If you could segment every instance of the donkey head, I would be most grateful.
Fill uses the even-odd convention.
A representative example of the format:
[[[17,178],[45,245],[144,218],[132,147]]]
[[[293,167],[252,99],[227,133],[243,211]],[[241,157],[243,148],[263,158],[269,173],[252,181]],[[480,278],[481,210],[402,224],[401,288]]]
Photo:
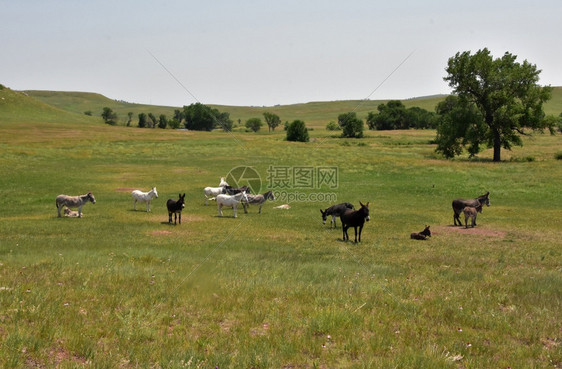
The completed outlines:
[[[327,216],[327,211],[324,211],[320,209],[321,215],[322,213],[322,218],[323,224],[326,224]]]
[[[422,234],[426,236],[431,237],[430,226],[428,225],[426,225],[424,229],[420,234]]]
[[[156,188],[157,187],[153,187],[151,191],[153,192],[155,198],[158,198],[158,194]]]
[[[369,211],[369,207],[368,209],[369,203],[368,201],[366,204],[364,204],[360,202],[361,209],[358,211],[361,211],[363,213],[364,217],[365,220],[368,221],[370,220]]]
[[[89,193],[87,195],[89,200],[94,204],[96,203],[96,202],[95,198],[91,192],[87,192]]]
[[[179,196],[179,198],[177,204],[179,208],[180,206],[182,210],[185,206],[185,195],[186,195],[184,192],[183,197],[180,193]]]
[[[486,194],[482,196],[478,199],[481,203],[487,205],[485,206],[490,206],[489,193],[488,191]]]

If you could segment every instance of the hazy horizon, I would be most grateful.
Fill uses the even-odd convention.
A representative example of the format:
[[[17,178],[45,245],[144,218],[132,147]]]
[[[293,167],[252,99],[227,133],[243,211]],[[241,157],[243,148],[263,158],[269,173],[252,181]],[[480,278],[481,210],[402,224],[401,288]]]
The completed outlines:
[[[542,70],[539,83],[543,85],[562,86],[561,50],[555,47],[562,33],[557,25],[562,3],[552,0],[539,1],[540,5],[521,1],[477,1],[469,3],[453,3],[435,0],[420,3],[408,0],[387,3],[357,0],[343,2],[293,1],[267,3],[245,0],[235,3],[221,0],[210,3],[174,0],[159,3],[125,0],[117,2],[102,0],[80,3],[67,0],[29,0],[18,2],[0,0],[4,17],[1,27],[3,55],[0,82],[13,90],[77,91],[99,93],[111,99],[143,104],[181,106],[197,102],[215,105],[246,106],[273,106],[321,101],[406,99],[451,93],[444,79],[447,60],[458,52],[475,51],[487,47],[496,58],[508,52],[518,56],[517,61],[528,60]]]

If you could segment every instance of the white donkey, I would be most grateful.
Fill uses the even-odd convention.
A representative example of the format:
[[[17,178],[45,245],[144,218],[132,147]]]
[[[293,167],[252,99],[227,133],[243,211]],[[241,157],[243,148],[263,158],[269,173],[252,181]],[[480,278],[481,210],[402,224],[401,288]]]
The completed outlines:
[[[149,212],[150,210],[150,205],[153,198],[158,198],[158,194],[155,186],[148,192],[143,192],[139,190],[136,190],[132,191],[133,202],[134,206],[134,210],[136,211],[136,207],[137,201],[140,202],[146,202],[146,211]]]
[[[225,194],[226,192],[226,186],[229,186],[224,177],[221,177],[220,183],[218,187],[206,187],[204,188],[205,200],[205,205],[208,205],[209,197],[210,196],[216,196],[220,194]]]
[[[56,204],[58,213],[58,217],[61,217],[61,211],[65,205],[70,208],[78,208],[78,217],[82,217],[82,206],[90,200],[93,204],[97,203],[92,193],[90,191],[88,194],[77,196],[70,196],[62,194],[56,197]]]
[[[234,214],[234,218],[238,217],[237,216],[237,206],[243,201],[247,203],[248,199],[247,195],[245,191],[244,191],[234,195],[220,194],[216,196],[216,200],[218,205],[218,210],[219,216],[223,217],[222,208],[223,206],[232,207]]]

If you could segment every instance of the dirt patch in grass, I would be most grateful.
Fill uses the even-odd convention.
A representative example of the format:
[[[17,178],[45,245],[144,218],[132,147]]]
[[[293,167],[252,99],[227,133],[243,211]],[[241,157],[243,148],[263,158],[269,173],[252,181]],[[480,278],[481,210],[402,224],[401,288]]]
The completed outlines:
[[[135,188],[125,187],[119,187],[121,188],[116,188],[115,191],[120,192],[131,192],[136,189]]]
[[[506,235],[508,233],[504,231],[478,227],[470,228],[461,227],[457,226],[439,226],[432,229],[432,234],[436,235],[440,233],[454,233],[480,236],[488,238],[492,237],[493,238],[503,239]]]
[[[172,234],[172,231],[164,230],[156,230],[151,232],[151,235],[155,236],[159,236]]]

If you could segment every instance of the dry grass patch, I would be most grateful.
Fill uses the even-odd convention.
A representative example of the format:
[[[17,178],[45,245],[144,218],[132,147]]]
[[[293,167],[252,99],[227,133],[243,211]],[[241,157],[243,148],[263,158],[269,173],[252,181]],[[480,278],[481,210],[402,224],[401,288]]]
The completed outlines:
[[[472,235],[479,236],[485,238],[490,238],[501,239],[506,238],[507,232],[502,230],[497,230],[479,227],[469,228],[454,226],[437,226],[432,229],[432,235],[446,234],[457,233],[455,234]]]

